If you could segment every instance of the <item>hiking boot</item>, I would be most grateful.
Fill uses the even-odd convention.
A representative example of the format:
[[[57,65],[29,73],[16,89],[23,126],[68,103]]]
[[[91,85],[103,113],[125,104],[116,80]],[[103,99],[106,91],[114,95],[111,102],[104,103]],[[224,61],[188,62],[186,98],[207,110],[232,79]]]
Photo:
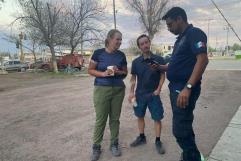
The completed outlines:
[[[156,149],[159,154],[165,154],[165,150],[163,145],[161,141],[156,141],[155,143]]]
[[[91,161],[96,161],[100,158],[101,150],[101,146],[99,145],[94,144],[92,148],[93,152],[92,150]]]
[[[118,140],[116,140],[112,145],[111,143],[110,149],[112,153],[112,155],[116,157],[121,156],[121,150],[119,146]]]
[[[135,141],[134,141],[129,145],[132,147],[136,147],[141,145],[146,144],[146,137],[142,137],[138,136]]]

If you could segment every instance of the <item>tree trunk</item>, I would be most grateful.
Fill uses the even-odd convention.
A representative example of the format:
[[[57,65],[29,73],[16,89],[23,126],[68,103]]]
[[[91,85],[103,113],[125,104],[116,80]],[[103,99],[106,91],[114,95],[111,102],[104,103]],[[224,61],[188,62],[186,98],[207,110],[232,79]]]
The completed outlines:
[[[34,63],[38,62],[37,61],[35,50],[35,43],[34,41],[32,48],[32,50],[34,58]]]
[[[51,52],[52,58],[52,60],[53,72],[58,73],[57,61],[56,60],[55,51],[53,46],[49,46]]]
[[[148,33],[150,40],[152,41],[154,37],[154,34],[150,33]]]
[[[81,53],[83,56],[83,21],[81,21],[81,29],[80,27],[81,33]]]
[[[81,54],[83,55],[83,44],[84,43],[83,40],[81,40]],[[82,39],[82,38],[81,38]]]
[[[35,64],[37,61],[36,54],[34,50],[33,52],[34,60]]]
[[[71,50],[70,54],[74,54],[74,49],[76,48],[72,46],[71,49]]]

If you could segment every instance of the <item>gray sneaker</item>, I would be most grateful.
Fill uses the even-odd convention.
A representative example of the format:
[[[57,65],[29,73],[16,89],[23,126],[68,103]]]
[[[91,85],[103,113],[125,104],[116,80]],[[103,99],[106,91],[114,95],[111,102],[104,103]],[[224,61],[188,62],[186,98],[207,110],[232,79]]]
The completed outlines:
[[[159,154],[165,154],[165,150],[163,145],[161,141],[156,141],[155,143],[156,149]]]
[[[92,148],[93,152],[92,150],[91,161],[96,161],[100,158],[101,150],[101,146],[99,145],[94,144]]]
[[[136,147],[140,145],[146,144],[146,137],[143,138],[139,136],[135,139],[137,140],[135,140],[129,145],[132,147]]]
[[[119,146],[118,140],[114,142],[110,147],[110,149],[112,153],[112,155],[116,157],[121,156],[121,150]]]

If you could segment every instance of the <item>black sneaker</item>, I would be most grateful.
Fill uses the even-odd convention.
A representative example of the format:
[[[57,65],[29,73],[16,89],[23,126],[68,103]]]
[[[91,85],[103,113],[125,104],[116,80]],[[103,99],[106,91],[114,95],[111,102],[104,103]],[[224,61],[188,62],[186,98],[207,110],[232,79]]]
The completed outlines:
[[[138,136],[135,141],[134,141],[129,145],[132,147],[136,147],[140,145],[146,144],[146,137],[142,137]]]
[[[93,149],[91,157],[91,161],[96,161],[100,158],[101,150],[101,146],[99,145],[94,144],[92,148]]]
[[[116,157],[121,156],[121,150],[119,146],[118,140],[114,142],[110,147],[110,149],[112,153],[112,155]]]
[[[159,154],[165,154],[165,150],[163,145],[161,141],[156,141],[155,143],[156,149]]]

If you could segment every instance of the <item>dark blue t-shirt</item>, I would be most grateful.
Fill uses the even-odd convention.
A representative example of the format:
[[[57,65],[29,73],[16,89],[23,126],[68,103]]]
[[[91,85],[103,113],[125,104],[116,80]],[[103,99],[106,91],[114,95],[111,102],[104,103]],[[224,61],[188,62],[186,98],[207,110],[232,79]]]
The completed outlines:
[[[91,58],[97,65],[96,68],[97,71],[102,71],[102,72],[106,71],[108,66],[117,66],[118,68],[118,69],[122,70],[123,67],[127,67],[127,63],[125,54],[122,52],[118,50],[113,53],[107,53],[104,48],[102,49],[95,50]],[[113,75],[115,76],[103,77],[96,77],[95,80],[94,85],[99,86],[125,86],[123,80],[124,79],[126,75]]]
[[[192,73],[197,60],[196,57],[199,54],[203,53],[207,53],[207,37],[205,33],[201,30],[198,28],[196,28],[191,25],[189,25],[185,31],[182,34],[178,36],[174,46],[174,48],[171,59],[168,66],[167,74],[167,78],[170,82],[171,84],[183,86],[186,84],[190,77]],[[201,80],[196,84],[196,86],[200,86]]]
[[[142,55],[135,59],[132,63],[131,74],[137,76],[137,85],[136,92],[135,92],[137,96],[145,95],[146,94],[150,94],[154,92],[157,88],[159,84],[160,80],[161,72],[157,70],[151,69],[150,67]],[[161,64],[164,64],[164,59],[161,57],[157,55],[151,54],[150,57],[151,60],[154,60]]]

